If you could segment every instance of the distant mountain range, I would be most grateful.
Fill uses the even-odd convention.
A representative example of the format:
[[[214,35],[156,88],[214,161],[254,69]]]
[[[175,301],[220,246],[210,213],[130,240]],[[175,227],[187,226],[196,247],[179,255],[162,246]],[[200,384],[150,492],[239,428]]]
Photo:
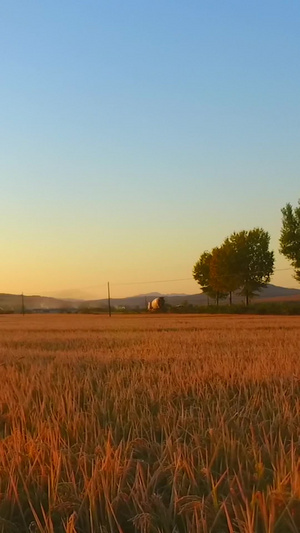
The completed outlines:
[[[87,308],[107,308],[107,299],[89,300],[45,297],[36,295],[24,296],[24,305],[25,309],[33,311],[55,311],[72,310]],[[186,303],[194,305],[207,305],[207,297],[204,293],[192,294],[161,294],[157,292],[152,293],[142,294],[125,298],[111,298],[111,305],[115,307],[133,309],[138,308],[142,309],[146,307],[146,303],[159,296],[164,296],[167,303],[173,306],[177,306]],[[254,299],[257,301],[277,301],[300,300],[300,289],[294,289],[277,286],[270,284]],[[14,311],[19,312],[22,308],[22,297],[19,295],[0,293],[0,311]],[[242,298],[238,295],[234,295],[233,299],[233,303],[242,303]]]

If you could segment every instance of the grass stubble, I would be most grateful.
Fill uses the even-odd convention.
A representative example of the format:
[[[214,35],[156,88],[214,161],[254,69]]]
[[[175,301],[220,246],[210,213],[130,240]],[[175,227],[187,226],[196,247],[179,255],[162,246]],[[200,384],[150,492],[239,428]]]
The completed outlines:
[[[82,316],[31,316],[0,316],[0,532],[89,533],[145,533],[300,532],[300,318],[289,317],[131,316],[116,317]]]

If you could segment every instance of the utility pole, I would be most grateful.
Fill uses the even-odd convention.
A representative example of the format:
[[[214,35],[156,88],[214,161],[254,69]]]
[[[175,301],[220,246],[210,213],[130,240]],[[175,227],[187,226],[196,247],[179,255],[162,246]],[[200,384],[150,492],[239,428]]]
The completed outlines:
[[[22,296],[22,314],[24,317],[25,312],[24,299],[24,297],[23,292],[21,296]]]
[[[111,306],[110,291],[110,285],[108,281],[107,285],[108,291],[108,311],[110,318],[111,316]]]

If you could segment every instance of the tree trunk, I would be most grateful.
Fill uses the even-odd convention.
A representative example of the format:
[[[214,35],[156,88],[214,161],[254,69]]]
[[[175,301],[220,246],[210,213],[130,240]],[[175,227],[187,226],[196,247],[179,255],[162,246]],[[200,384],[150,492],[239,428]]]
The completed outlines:
[[[229,297],[229,301],[231,307],[232,304],[232,293],[230,290]]]
[[[219,293],[217,293],[216,298],[216,305],[219,306]]]
[[[249,294],[247,289],[246,294],[246,306],[250,305],[249,304]]]

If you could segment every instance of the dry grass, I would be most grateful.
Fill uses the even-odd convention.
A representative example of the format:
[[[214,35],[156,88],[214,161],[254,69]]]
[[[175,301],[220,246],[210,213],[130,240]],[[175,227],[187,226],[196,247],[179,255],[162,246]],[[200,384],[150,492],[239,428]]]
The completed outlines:
[[[300,318],[282,317],[249,317],[167,316],[144,317],[50,316],[0,316],[0,532],[139,533],[300,532]]]

